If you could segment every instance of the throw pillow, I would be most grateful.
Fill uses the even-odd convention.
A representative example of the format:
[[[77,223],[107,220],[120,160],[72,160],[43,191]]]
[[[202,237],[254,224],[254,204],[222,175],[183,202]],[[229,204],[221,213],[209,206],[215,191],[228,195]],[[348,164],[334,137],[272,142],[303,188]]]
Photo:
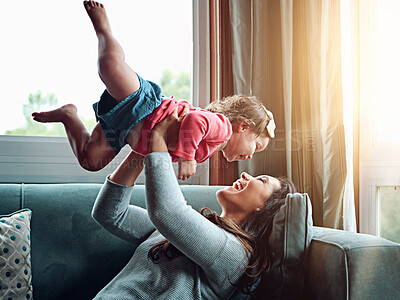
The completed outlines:
[[[307,252],[311,242],[313,234],[312,207],[308,194],[295,193],[287,195],[285,203],[274,218],[272,231],[269,240],[269,242],[275,254],[275,259],[271,266],[270,270],[263,275],[257,287],[256,294],[258,299],[300,299],[302,295],[304,270]]]
[[[270,245],[275,254],[275,259],[272,264],[270,270],[265,273],[258,281],[253,289],[255,295],[255,299],[291,299],[300,299],[302,295],[303,281],[303,271],[305,264],[307,251],[312,240],[313,230],[312,212],[311,203],[307,194],[294,193],[296,194],[288,194],[283,205],[275,216],[273,222],[273,226],[269,240]],[[252,297],[243,294],[238,290],[230,299],[235,300],[254,299]]]
[[[30,246],[30,228],[31,210],[24,209],[8,215],[0,216],[0,299],[8,300],[17,299],[32,299],[32,286]]]

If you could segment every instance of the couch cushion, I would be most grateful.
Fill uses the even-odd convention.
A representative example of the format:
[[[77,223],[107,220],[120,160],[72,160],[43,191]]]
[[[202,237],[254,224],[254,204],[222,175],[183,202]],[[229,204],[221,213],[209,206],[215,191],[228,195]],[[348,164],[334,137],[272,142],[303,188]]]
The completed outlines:
[[[23,199],[23,194],[24,190],[23,189],[24,185],[22,184],[0,184],[0,215],[3,215],[10,214],[24,207],[24,206],[21,200]]]
[[[30,246],[30,226],[31,210],[21,210],[6,216],[0,216],[0,299],[32,299],[32,276],[31,269]]]
[[[259,281],[256,288],[256,297],[259,299],[297,299],[301,297],[303,285],[303,275],[307,252],[312,239],[313,231],[312,212],[311,203],[307,194],[296,193],[287,195],[285,203],[273,219],[273,228],[269,240],[270,245],[275,254],[275,259],[269,271],[265,273]],[[239,291],[231,298],[235,300],[249,299]]]
[[[400,245],[375,236],[326,228],[314,227],[314,236],[310,248],[310,253],[305,274],[306,280],[304,299],[330,299],[334,300],[349,299],[383,299],[387,300],[400,299]]]
[[[136,245],[128,243],[112,235],[98,224],[91,216],[93,204],[102,185],[98,184],[1,184],[0,189],[0,214],[8,214],[23,207],[31,208],[32,212],[32,268],[34,292],[34,298],[44,300],[51,299],[91,299],[123,268],[134,252]],[[213,210],[221,211],[215,196],[216,191],[222,187],[216,186],[181,186],[182,191],[189,204],[196,209],[206,206]],[[134,187],[131,203],[145,208],[145,190],[143,185],[138,185]]]
[[[90,299],[113,278],[130,258],[136,246],[119,239],[105,231],[91,216],[91,209],[102,184],[27,184],[24,188],[25,206],[32,210],[32,267],[34,294],[34,299]]]

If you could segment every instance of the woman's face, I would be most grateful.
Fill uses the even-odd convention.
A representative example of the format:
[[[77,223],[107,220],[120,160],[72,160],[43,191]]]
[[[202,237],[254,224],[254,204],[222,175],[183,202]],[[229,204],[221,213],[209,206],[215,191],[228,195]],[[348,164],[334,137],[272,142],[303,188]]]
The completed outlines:
[[[240,223],[245,220],[252,211],[263,208],[265,202],[273,193],[281,188],[281,185],[279,180],[273,177],[266,175],[262,175],[255,177],[243,172],[240,178],[234,182],[232,186],[227,187],[217,192],[217,198],[222,208],[222,212],[221,216],[231,218]]]

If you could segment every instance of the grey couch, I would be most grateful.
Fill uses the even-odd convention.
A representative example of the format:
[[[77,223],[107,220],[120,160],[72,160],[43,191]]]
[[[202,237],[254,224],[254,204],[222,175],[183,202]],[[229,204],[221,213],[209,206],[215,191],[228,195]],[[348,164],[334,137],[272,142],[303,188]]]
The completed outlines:
[[[110,234],[95,222],[91,216],[92,207],[101,185],[97,184],[0,184],[0,215],[8,214],[23,208],[28,208],[32,211],[31,228],[31,250],[33,298],[37,300],[58,299],[90,299],[116,275],[130,258],[137,245],[127,243]],[[304,283],[303,294],[298,298],[307,299],[400,299],[400,245],[378,237],[318,227],[313,227],[313,238],[308,252],[304,274]],[[215,197],[215,192],[222,187],[214,186],[191,186],[181,186],[181,188],[189,204],[196,209],[206,206],[219,212],[219,207]],[[131,203],[145,207],[145,190],[143,186],[137,185],[133,194]]]

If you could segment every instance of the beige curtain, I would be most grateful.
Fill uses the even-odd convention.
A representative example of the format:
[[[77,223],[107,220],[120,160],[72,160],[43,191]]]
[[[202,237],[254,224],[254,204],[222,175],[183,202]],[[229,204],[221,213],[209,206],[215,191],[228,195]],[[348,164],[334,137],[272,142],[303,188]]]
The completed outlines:
[[[286,175],[294,181],[299,191],[310,194],[313,206],[313,216],[315,225],[344,229],[348,221],[347,207],[344,215],[344,207],[355,201],[345,199],[346,195],[351,195],[352,184],[346,184],[347,170],[345,132],[343,122],[343,100],[341,66],[341,40],[340,1],[313,0],[230,0],[230,11],[232,28],[234,92],[257,95],[275,115],[277,126],[277,136],[271,143],[267,150],[255,156],[253,160],[239,163],[239,173],[244,170],[254,174]]]

